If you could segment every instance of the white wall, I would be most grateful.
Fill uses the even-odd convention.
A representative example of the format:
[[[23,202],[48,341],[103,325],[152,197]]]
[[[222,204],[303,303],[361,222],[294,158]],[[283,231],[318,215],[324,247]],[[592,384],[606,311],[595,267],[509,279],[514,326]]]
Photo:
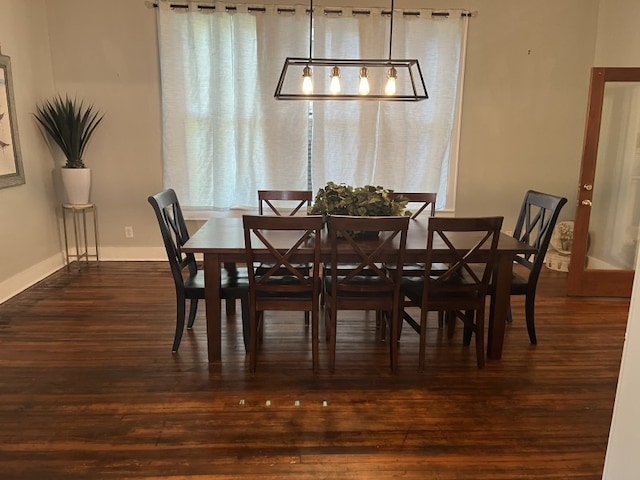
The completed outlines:
[[[603,476],[603,480],[637,480],[640,470],[640,409],[637,405],[640,401],[640,274],[635,277],[625,340],[609,439],[606,455]],[[635,270],[640,272],[640,255]]]
[[[54,164],[44,141],[31,115],[37,99],[52,92],[54,87],[45,4],[45,0],[0,0],[0,44],[2,53],[11,58],[18,130],[26,180],[26,184],[0,190],[0,302],[17,293],[30,284],[58,269],[63,263],[57,213],[58,203],[54,188]]]
[[[148,246],[161,246],[161,238],[146,197],[162,189],[161,146],[161,114],[158,53],[156,38],[155,10],[146,6],[143,0],[47,0],[53,72],[57,91],[70,93],[89,99],[106,114],[87,149],[84,162],[92,169],[93,182],[92,199],[99,208],[100,240],[103,258],[148,258]],[[134,239],[125,239],[124,226],[133,226]],[[162,257],[165,253],[158,249]]]
[[[458,215],[483,215],[491,212],[505,216],[505,225],[513,225],[524,191],[530,188],[565,196],[570,200],[561,213],[561,220],[573,218],[585,120],[590,69],[595,49],[595,30],[597,23],[597,1],[486,1],[474,2],[479,13],[470,22],[467,69],[465,79],[457,211]]]
[[[640,410],[638,406],[640,399],[640,276],[636,275],[634,283],[617,391],[603,475],[604,480],[634,480],[638,478],[640,470]],[[636,0],[602,0],[599,17],[595,65],[604,67],[609,66],[614,67],[640,66],[640,31],[637,20],[640,16],[640,3]],[[640,271],[640,262],[636,266],[636,272]]]

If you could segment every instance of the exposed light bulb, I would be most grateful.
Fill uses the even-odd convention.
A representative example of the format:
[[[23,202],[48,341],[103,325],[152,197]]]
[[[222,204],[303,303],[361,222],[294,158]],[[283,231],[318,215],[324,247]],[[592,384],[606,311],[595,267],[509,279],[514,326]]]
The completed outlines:
[[[396,95],[396,86],[397,70],[392,66],[388,71],[387,82],[385,88],[385,95]]]
[[[340,81],[340,71],[338,67],[334,65],[331,72],[330,93],[334,95],[339,94],[341,90]]]
[[[307,95],[313,94],[313,90],[312,71],[309,66],[305,66],[303,70],[303,75],[302,92]]]
[[[368,78],[368,71],[366,67],[361,67],[360,72],[359,93],[362,95],[368,95],[370,92],[370,88]]]

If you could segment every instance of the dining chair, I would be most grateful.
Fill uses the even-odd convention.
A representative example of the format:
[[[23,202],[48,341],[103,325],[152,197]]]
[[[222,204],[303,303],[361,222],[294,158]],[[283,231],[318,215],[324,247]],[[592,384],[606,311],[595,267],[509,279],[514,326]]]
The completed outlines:
[[[531,190],[525,194],[513,234],[514,238],[535,247],[536,252],[528,255],[516,255],[513,261],[522,267],[518,270],[514,269],[511,285],[510,295],[525,295],[525,316],[528,333],[531,344],[537,344],[534,316],[537,283],[554,228],[561,210],[567,202],[566,198]],[[507,317],[508,322],[512,322],[511,302],[509,302]],[[493,315],[493,295],[492,297],[490,314]],[[490,294],[495,293],[493,284],[490,288]]]
[[[186,300],[189,300],[189,314],[187,322],[187,329],[192,329],[197,311],[198,300],[205,298],[205,284],[203,271],[198,268],[194,254],[182,252],[182,248],[189,238],[189,234],[178,198],[173,189],[168,189],[147,198],[153,208],[159,225],[175,286],[177,311],[176,318],[176,327],[172,349],[173,354],[177,352],[182,338],[185,324],[186,306]],[[221,280],[220,297],[227,302],[227,313],[233,311],[229,303],[240,299],[241,303],[243,334],[245,349],[249,347],[248,337],[249,327],[249,287],[246,269],[237,269],[227,272],[224,268],[221,272]]]
[[[425,210],[430,216],[434,216],[436,203],[437,193],[429,192],[400,192],[390,191],[389,195],[393,198],[402,197],[407,201],[407,209],[410,213],[410,219],[416,219]],[[425,266],[418,264],[411,263],[413,264],[405,264],[403,267],[405,271],[412,270],[421,270]],[[390,269],[395,267],[386,264],[385,267]],[[415,206],[415,209],[409,210],[410,205]],[[330,272],[327,268],[327,274]]]
[[[278,216],[292,216],[297,214],[301,211],[305,215],[309,206],[311,206],[312,198],[312,191],[308,190],[258,190],[259,215],[270,214]]]
[[[329,343],[329,371],[335,372],[337,324],[338,310],[373,310],[382,314],[390,327],[390,340],[397,337],[394,329],[398,324],[402,297],[400,289],[406,246],[406,241],[409,217],[367,217],[331,215],[327,221],[331,253],[328,274],[324,276],[326,337]],[[397,342],[390,341],[390,366],[393,371],[396,365],[397,349]],[[384,267],[384,263],[390,263],[398,266],[390,276]],[[372,239],[359,238],[370,232],[374,232]]]
[[[503,217],[465,218],[434,218],[429,221],[425,254],[425,269],[422,276],[413,278],[405,277],[402,281],[402,293],[415,304],[420,305],[420,322],[416,321],[405,308],[401,316],[420,335],[418,368],[424,372],[426,341],[426,326],[428,311],[445,312],[451,338],[455,321],[460,318],[464,324],[463,343],[468,346],[474,333],[478,368],[483,368],[485,363],[484,340],[484,321],[486,297],[496,259],[496,253]],[[434,275],[429,273],[434,263],[440,264],[434,254],[434,243],[446,246],[450,259],[447,270]],[[394,330],[399,332],[399,326]]]
[[[410,219],[416,219],[423,211],[431,217],[435,216],[437,193],[433,192],[394,192],[391,194],[395,197],[403,197],[408,200],[406,209],[411,212]]]
[[[435,217],[437,193],[433,192],[397,192],[393,191],[392,195],[398,197],[402,197],[408,200],[406,209],[411,213],[410,218],[414,220],[424,213],[430,217]],[[414,276],[422,274],[425,267],[424,263],[418,262],[414,262],[403,265],[403,276]],[[439,325],[443,326],[444,317],[441,311],[439,315]],[[404,299],[406,307],[414,305],[409,299]],[[436,265],[433,270],[442,270],[442,266]],[[391,265],[384,266],[389,269],[395,268]],[[385,329],[381,331],[384,340]],[[400,328],[403,326],[400,323]]]
[[[246,263],[248,268],[250,309],[249,319],[250,339],[250,369],[255,372],[257,363],[258,343],[262,338],[265,311],[301,311],[310,312],[312,335],[312,355],[313,371],[318,372],[318,336],[320,280],[320,237],[323,224],[322,216],[261,216],[243,215],[243,223]],[[301,260],[308,261],[310,268],[304,271],[298,268],[297,263]],[[263,269],[265,264],[272,265],[268,270]]]
[[[294,216],[301,212],[305,216],[312,200],[312,191],[308,190],[258,190],[259,215]],[[309,275],[309,264],[305,263],[300,263],[296,266],[305,275]],[[268,270],[272,266],[267,263],[260,266],[258,273],[263,273]],[[305,320],[305,325],[309,325],[309,313],[305,312],[304,316]]]

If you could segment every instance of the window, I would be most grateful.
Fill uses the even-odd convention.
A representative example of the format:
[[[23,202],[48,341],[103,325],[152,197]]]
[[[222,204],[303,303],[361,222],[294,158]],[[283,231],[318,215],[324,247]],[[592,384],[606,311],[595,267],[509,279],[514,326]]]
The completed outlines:
[[[439,191],[439,209],[452,208],[457,152],[458,115],[466,34],[467,17],[461,10],[436,15],[430,10],[394,13],[393,58],[419,58],[431,99],[416,103],[394,102],[315,102],[274,100],[273,94],[285,56],[308,57],[309,18],[304,8],[267,6],[257,9],[239,5],[232,11],[217,2],[214,9],[200,9],[191,2],[187,8],[173,9],[163,0],[158,7],[158,27],[162,85],[164,184],[177,190],[186,211],[256,207],[258,189],[319,189],[328,181],[349,183],[354,185],[375,184],[403,191]],[[365,15],[343,7],[340,14],[314,15],[314,58],[388,58],[389,18],[379,9],[372,9]]]

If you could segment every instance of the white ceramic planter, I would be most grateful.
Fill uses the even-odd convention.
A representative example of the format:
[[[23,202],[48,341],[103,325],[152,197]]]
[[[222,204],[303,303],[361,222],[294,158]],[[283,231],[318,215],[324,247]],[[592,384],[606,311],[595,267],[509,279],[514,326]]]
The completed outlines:
[[[91,172],[89,168],[62,168],[61,171],[63,185],[65,190],[66,202],[73,205],[82,205],[90,203],[91,176]]]

